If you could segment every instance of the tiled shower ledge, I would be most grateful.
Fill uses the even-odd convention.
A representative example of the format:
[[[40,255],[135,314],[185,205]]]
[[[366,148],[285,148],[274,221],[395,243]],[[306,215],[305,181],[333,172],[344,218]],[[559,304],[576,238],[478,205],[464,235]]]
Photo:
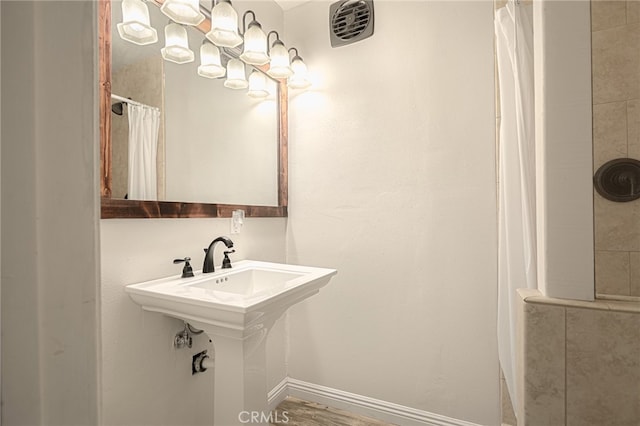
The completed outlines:
[[[640,313],[640,297],[613,296],[607,295],[597,295],[598,298],[594,301],[585,301],[566,299],[553,298],[542,295],[538,290],[532,289],[517,289],[521,296],[526,303],[561,306],[588,309],[622,312]]]

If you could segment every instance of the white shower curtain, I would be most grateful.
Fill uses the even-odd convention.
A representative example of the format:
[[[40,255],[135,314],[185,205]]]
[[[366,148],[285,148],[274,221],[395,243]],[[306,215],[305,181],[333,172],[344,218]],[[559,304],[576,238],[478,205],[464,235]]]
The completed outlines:
[[[517,4],[511,0],[505,6],[497,11],[495,23],[500,104],[499,159],[499,243],[498,266],[498,337],[500,362],[515,411],[518,412],[515,378],[516,309],[516,288],[537,288],[536,263],[535,173],[533,52],[532,5]]]
[[[129,137],[128,182],[128,198],[136,200],[157,200],[157,179],[156,164],[158,137],[160,113],[158,109],[145,106],[128,104]]]

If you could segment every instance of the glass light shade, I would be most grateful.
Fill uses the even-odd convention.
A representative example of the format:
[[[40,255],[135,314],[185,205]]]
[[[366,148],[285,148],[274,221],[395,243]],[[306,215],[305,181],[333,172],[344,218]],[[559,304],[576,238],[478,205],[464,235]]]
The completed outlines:
[[[157,32],[150,24],[149,12],[146,4],[141,0],[122,0],[122,7],[123,22],[116,25],[118,32],[121,38],[134,44],[143,45],[151,44],[157,42]]]
[[[205,16],[200,12],[198,0],[165,0],[160,9],[163,13],[175,22],[188,25],[198,25],[204,20]]]
[[[248,87],[248,83],[246,79],[245,72],[245,67],[243,62],[237,59],[230,59],[227,65],[227,77],[224,83],[225,87],[233,89],[243,89]]]
[[[186,28],[176,23],[169,23],[165,28],[165,47],[161,49],[162,57],[166,60],[179,64],[188,63],[194,61],[195,56],[193,51],[189,48]]]
[[[217,78],[225,75],[225,69],[221,66],[220,53],[218,48],[209,42],[202,44],[200,51],[200,56],[201,64],[198,68],[198,74],[203,77],[210,78]]]
[[[238,26],[237,28],[238,17],[236,12],[228,1],[224,0],[219,0],[218,4],[214,6],[211,12],[211,29],[206,35],[207,39],[219,46],[232,48],[242,44],[242,39],[238,33]]]
[[[288,82],[288,86],[295,89],[304,89],[310,86],[311,82],[308,80],[307,69],[306,65],[299,56],[295,56],[291,63],[291,66],[293,73],[289,78]]]
[[[250,74],[249,81],[249,89],[247,94],[252,97],[257,98],[262,98],[266,97],[270,94],[267,89],[266,77],[260,72],[255,70]]]
[[[244,35],[244,46],[243,53],[239,56],[245,63],[255,65],[263,65],[269,62],[269,57],[267,54],[267,38],[259,23],[252,21]]]
[[[270,63],[270,67],[266,74],[274,78],[287,78],[294,72],[291,70],[288,51],[284,45],[280,40],[276,40],[273,45],[270,52],[271,59]]]

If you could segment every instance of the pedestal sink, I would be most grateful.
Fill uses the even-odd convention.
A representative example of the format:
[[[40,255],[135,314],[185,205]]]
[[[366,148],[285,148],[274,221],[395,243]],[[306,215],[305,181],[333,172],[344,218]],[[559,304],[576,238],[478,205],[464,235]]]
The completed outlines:
[[[231,268],[207,274],[196,273],[195,277],[189,278],[171,277],[129,285],[125,289],[132,299],[145,310],[162,313],[188,322],[194,327],[204,330],[213,342],[215,354],[214,426],[228,426],[241,424],[240,413],[263,413],[267,416],[267,397],[265,345],[267,335],[275,321],[291,306],[317,293],[338,271],[331,269],[254,261],[239,261]]]

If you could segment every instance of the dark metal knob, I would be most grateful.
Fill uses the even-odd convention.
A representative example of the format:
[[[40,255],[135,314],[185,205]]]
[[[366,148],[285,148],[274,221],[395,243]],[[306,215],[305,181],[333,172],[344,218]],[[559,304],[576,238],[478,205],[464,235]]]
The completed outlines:
[[[191,257],[186,257],[182,259],[174,259],[173,262],[174,264],[185,263],[185,265],[183,268],[182,274],[182,278],[194,277],[192,267],[190,264]]]
[[[222,269],[227,269],[232,268],[230,259],[229,259],[228,255],[232,253],[235,253],[235,249],[227,251],[223,251],[224,257],[222,265]]]
[[[616,202],[628,202],[640,198],[640,161],[629,158],[619,158],[608,162],[601,166],[594,175],[594,185],[597,192],[606,199]]]

